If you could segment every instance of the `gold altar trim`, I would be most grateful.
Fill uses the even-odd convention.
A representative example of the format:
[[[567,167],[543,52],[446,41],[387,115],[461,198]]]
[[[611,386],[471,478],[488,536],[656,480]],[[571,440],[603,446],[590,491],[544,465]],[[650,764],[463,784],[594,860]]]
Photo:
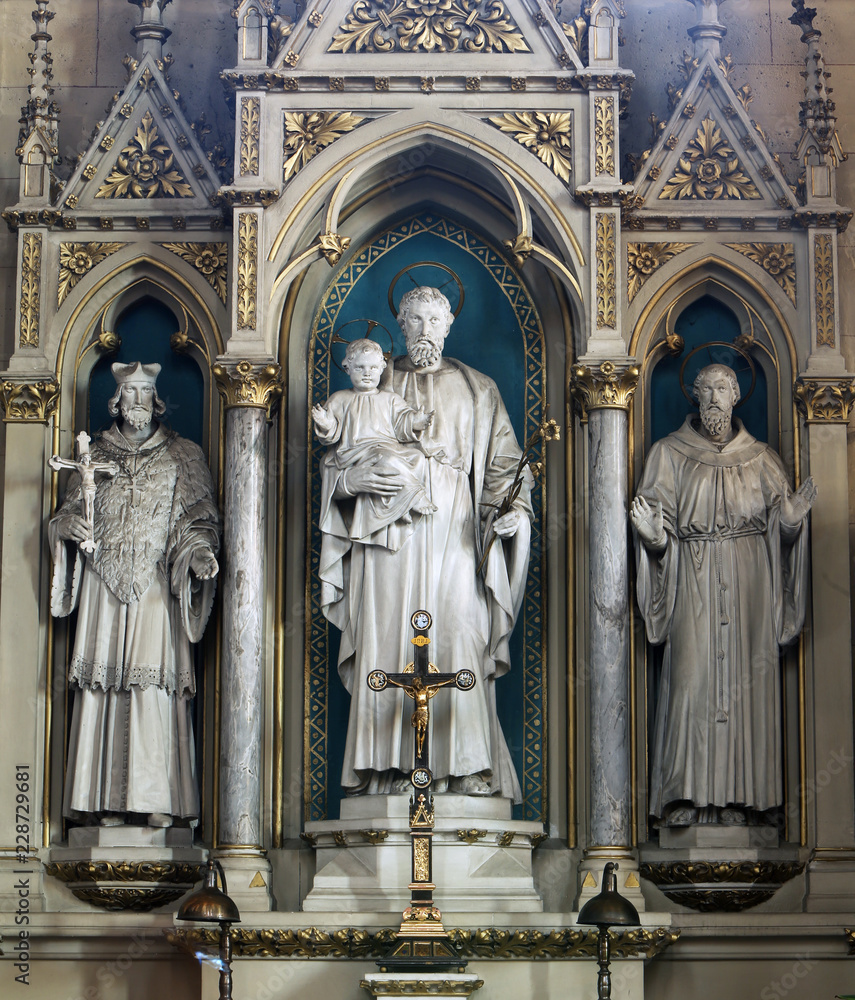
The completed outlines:
[[[392,928],[372,930],[351,927],[328,931],[313,927],[298,929],[233,928],[229,931],[235,957],[304,959],[308,958],[367,959],[383,957],[397,937],[397,931]],[[452,945],[461,957],[486,960],[531,959],[561,960],[594,958],[597,954],[598,930],[564,928],[551,930],[482,928],[473,930],[450,927],[447,932]],[[612,958],[654,958],[679,939],[681,931],[663,927],[609,931]],[[206,928],[176,929],[165,931],[170,944],[193,953],[200,948],[218,949],[220,930]]]
[[[793,389],[795,403],[800,413],[807,423],[848,423],[855,400],[855,379],[850,376],[842,377],[820,377],[809,380],[800,375],[795,381]]]
[[[640,371],[636,364],[630,364],[625,367],[618,367],[612,361],[606,360],[596,370],[584,365],[575,365],[571,371],[570,390],[585,419],[590,411],[596,409],[613,409],[628,410],[637,387]]]
[[[201,879],[202,865],[193,863],[80,861],[76,862],[53,862],[45,864],[45,873],[67,884],[76,898],[102,908],[112,910],[146,912],[176,900]]]
[[[273,407],[283,390],[281,367],[276,363],[261,365],[245,360],[239,362],[233,367],[217,363],[211,369],[226,409],[237,407],[251,407],[265,409],[269,417]]]
[[[6,380],[0,383],[0,404],[3,410],[5,423],[47,423],[58,405],[60,387],[58,380],[51,380],[24,382]]]
[[[23,238],[22,245],[20,307],[19,305],[20,322],[19,347],[39,347],[39,334],[41,279],[42,233],[27,233]]]

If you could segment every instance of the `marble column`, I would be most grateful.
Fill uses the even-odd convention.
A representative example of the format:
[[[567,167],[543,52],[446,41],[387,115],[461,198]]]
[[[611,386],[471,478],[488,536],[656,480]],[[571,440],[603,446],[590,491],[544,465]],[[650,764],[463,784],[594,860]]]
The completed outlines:
[[[609,860],[621,859],[632,864],[630,670],[628,510],[628,408],[638,381],[638,368],[625,359],[617,364],[607,359],[594,368],[581,364],[574,368],[571,390],[588,424],[588,623],[587,658],[582,672],[588,696],[589,787],[583,890],[597,891],[599,880],[591,875]]]
[[[229,891],[243,910],[249,902],[234,893],[248,888],[263,852],[261,797],[264,642],[264,576],[266,529],[265,496],[266,490],[268,417],[281,389],[280,367],[275,364],[255,364],[244,360],[233,366],[221,360],[212,369],[226,409],[224,525],[223,544],[223,642],[220,690],[220,733],[217,851],[230,874]]]

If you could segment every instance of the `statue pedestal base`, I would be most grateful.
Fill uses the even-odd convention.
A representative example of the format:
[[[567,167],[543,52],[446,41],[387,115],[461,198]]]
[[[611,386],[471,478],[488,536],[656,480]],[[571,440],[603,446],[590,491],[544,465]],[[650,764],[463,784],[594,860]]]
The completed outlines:
[[[737,826],[717,824],[699,824],[691,827],[663,827],[659,832],[659,844],[661,848],[694,850],[700,848],[702,852],[698,857],[706,856],[709,848],[746,849],[766,849],[778,847],[779,839],[777,828],[772,826]]]
[[[434,795],[433,874],[435,903],[443,911],[489,911],[542,912],[543,903],[534,886],[531,861],[532,841],[542,836],[542,824],[511,820],[511,804],[508,799],[447,794]],[[409,795],[357,796],[342,801],[340,820],[308,822],[304,833],[316,851],[317,869],[312,888],[303,903],[303,910],[327,912],[343,910],[400,911],[410,903],[411,845],[409,830]]]
[[[424,972],[406,973],[388,973],[367,973],[359,984],[373,997],[382,997],[390,1000],[428,998],[439,996],[468,997],[484,985],[484,980],[471,973]]]

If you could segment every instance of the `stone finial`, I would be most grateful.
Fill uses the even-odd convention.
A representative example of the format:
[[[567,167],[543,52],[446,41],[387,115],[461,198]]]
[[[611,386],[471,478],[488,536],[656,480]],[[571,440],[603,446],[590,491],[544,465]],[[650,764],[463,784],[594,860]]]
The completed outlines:
[[[50,199],[49,180],[58,156],[58,122],[59,108],[53,100],[52,73],[52,58],[48,46],[52,37],[46,29],[56,13],[48,9],[48,0],[36,0],[36,9],[32,13],[36,29],[32,36],[34,47],[30,55],[28,98],[21,110],[20,129],[16,153],[21,163],[20,199],[31,198],[45,201]]]
[[[708,52],[712,54],[715,59],[721,59],[721,42],[727,32],[726,27],[718,20],[719,6],[727,0],[688,0],[695,6],[697,17],[697,23],[688,29],[688,33],[694,44],[694,58],[699,59]]]
[[[137,42],[137,58],[140,59],[149,52],[155,59],[161,59],[163,54],[163,45],[172,32],[164,25],[162,20],[163,10],[171,0],[128,0],[128,2],[139,7],[141,12],[139,23],[130,31]]]

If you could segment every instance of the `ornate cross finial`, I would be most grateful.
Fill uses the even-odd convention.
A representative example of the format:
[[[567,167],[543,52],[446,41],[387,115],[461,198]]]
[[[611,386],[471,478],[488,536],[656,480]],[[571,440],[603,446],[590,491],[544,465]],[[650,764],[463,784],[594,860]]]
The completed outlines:
[[[804,0],[792,0],[792,5],[795,10],[794,14],[790,16],[789,21],[802,29],[803,34],[802,41],[807,41],[809,36],[814,34],[818,37],[822,34],[817,30],[813,28],[813,20],[816,16],[817,12],[816,8],[809,8],[805,7]]]
[[[137,58],[140,59],[149,52],[155,59],[161,59],[163,54],[163,44],[172,32],[163,24],[162,17],[163,10],[171,0],[127,0],[141,9],[140,22],[133,28],[131,32],[137,42]]]
[[[694,58],[699,59],[709,51],[715,59],[721,59],[721,41],[727,33],[727,28],[718,21],[719,6],[726,0],[688,0],[695,6],[697,17],[697,23],[688,29],[688,33],[694,44]]]

